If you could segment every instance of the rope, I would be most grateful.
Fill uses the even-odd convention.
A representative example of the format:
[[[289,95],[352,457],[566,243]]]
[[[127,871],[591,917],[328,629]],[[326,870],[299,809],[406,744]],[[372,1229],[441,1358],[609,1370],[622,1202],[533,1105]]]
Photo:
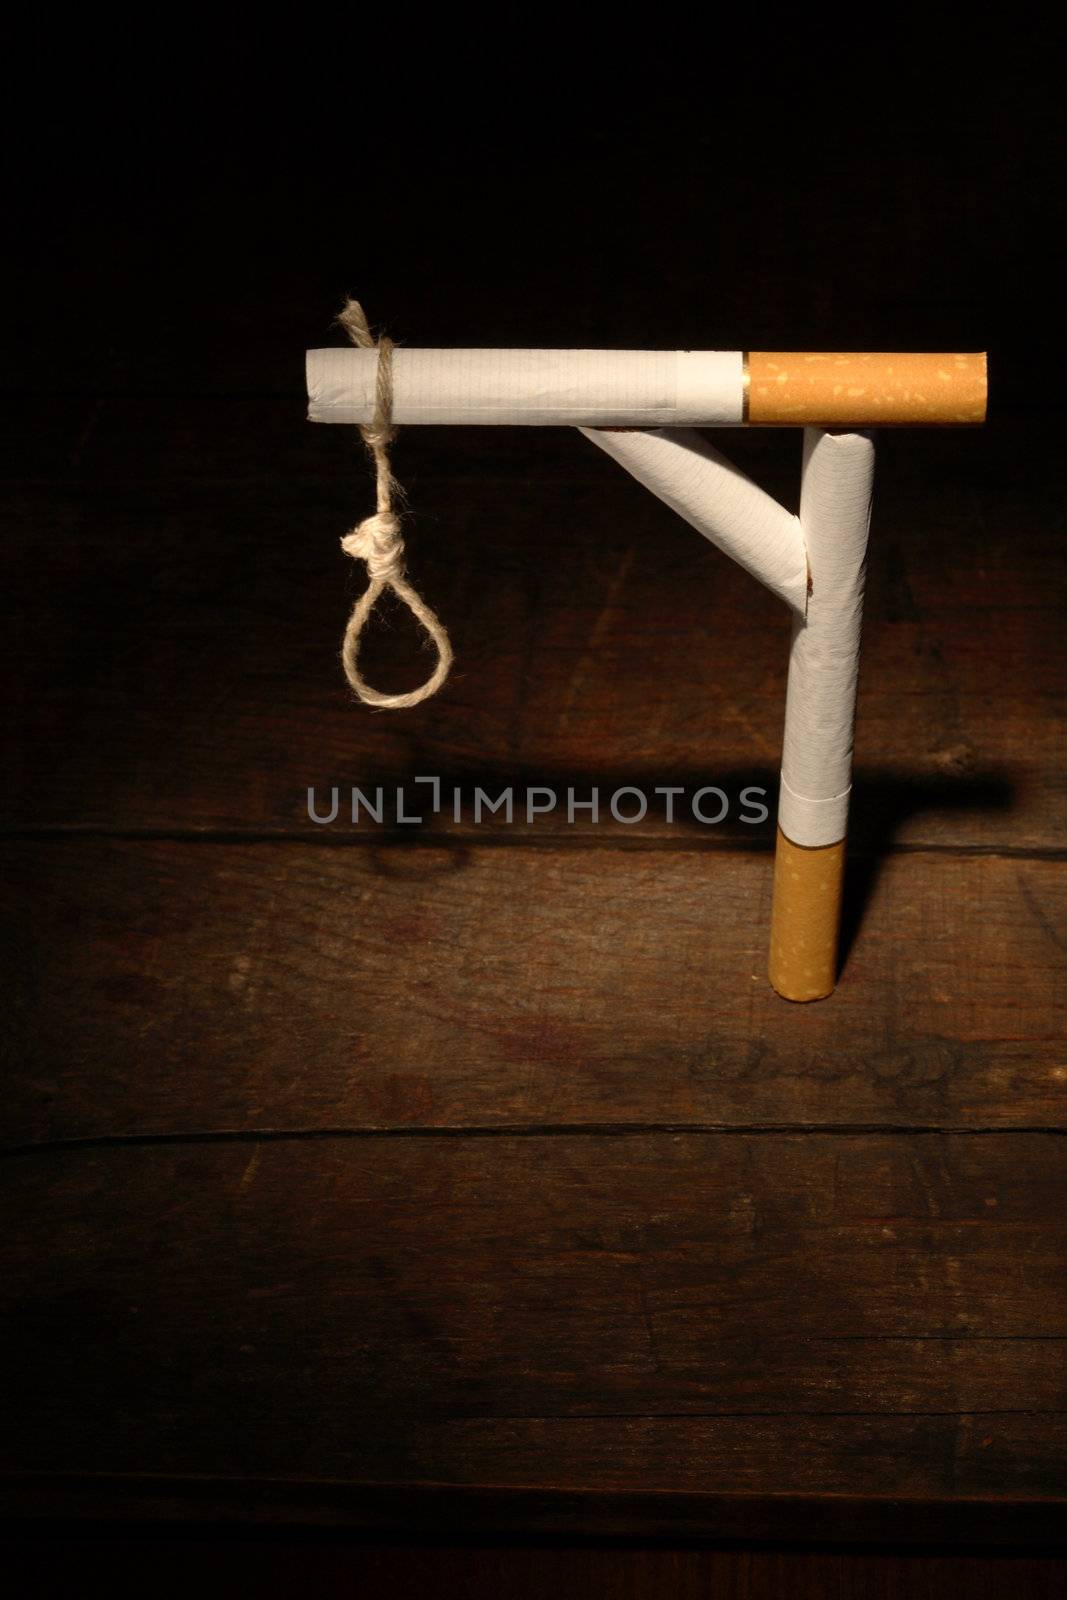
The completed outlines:
[[[397,431],[392,422],[392,341],[384,336],[376,344],[360,303],[348,299],[338,320],[356,346],[378,349],[375,410],[372,423],[359,429],[373,460],[376,474],[376,511],[340,540],[346,555],[365,561],[369,582],[349,617],[342,646],[342,663],[349,684],[362,702],[380,709],[401,709],[417,705],[434,694],[446,680],[452,664],[452,650],[445,627],[404,576],[404,544],[393,500],[403,498],[390,466],[389,449]],[[381,593],[390,587],[418,621],[436,649],[438,660],[433,672],[420,687],[407,693],[388,695],[372,688],[363,678],[357,665],[361,632]]]

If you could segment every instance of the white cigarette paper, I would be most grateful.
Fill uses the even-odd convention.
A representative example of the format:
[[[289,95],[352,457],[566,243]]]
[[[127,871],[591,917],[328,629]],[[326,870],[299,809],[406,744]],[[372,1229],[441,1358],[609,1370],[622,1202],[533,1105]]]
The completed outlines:
[[[398,349],[392,350],[393,421],[399,425],[437,424],[562,425],[656,427],[666,425],[738,425],[743,421],[744,361],[743,352],[474,349]],[[306,365],[311,422],[368,425],[374,418],[378,349],[336,347],[308,351]]]
[[[581,432],[715,545],[803,616],[807,600],[807,561],[800,519],[786,510],[735,467],[700,434],[690,430],[607,432],[582,428]]]
[[[849,802],[867,548],[872,499],[875,450],[871,438],[861,434],[836,434],[809,427],[804,434],[800,519],[812,574],[806,617],[794,619],[789,670],[778,821],[784,835],[796,844],[812,848],[835,843],[845,837]]]
[[[778,819],[784,835],[795,844],[813,849],[843,840],[847,827],[867,545],[873,487],[874,447],[869,436],[805,429],[800,516],[794,516],[748,479],[695,430],[603,431],[582,428],[582,432],[699,531],[792,608],[793,619]]]

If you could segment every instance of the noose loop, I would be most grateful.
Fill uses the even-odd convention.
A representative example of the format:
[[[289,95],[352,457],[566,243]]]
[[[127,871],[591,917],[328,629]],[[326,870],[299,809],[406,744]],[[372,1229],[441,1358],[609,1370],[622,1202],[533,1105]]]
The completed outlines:
[[[401,709],[414,706],[433,695],[447,679],[452,663],[452,651],[447,632],[435,614],[407,581],[404,572],[404,545],[392,499],[401,495],[391,470],[388,449],[397,432],[392,422],[392,341],[385,337],[375,341],[360,303],[348,299],[338,321],[358,347],[378,349],[374,420],[359,430],[376,466],[376,511],[340,540],[345,553],[365,562],[370,583],[357,602],[348,621],[342,645],[342,663],[350,686],[363,702],[380,709]],[[384,588],[391,588],[420,624],[437,650],[437,663],[433,672],[419,688],[404,694],[385,694],[370,687],[361,675],[358,664],[359,640],[365,623]]]

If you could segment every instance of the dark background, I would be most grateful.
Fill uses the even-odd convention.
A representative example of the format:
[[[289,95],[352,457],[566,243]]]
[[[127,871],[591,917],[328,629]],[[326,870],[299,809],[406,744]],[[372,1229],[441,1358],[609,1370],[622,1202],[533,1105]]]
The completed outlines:
[[[1062,94],[1056,38],[1027,18],[969,24],[952,47],[875,9],[846,27],[824,16],[791,28],[767,16],[743,32],[704,20],[601,17],[595,47],[569,21],[533,14],[439,24],[410,14],[383,31],[356,19],[351,28],[274,34],[236,27],[172,35],[155,21],[34,38],[14,76],[15,107],[6,155],[14,170],[14,347],[5,358],[11,387],[269,387],[299,394],[303,347],[324,340],[343,294],[358,293],[374,322],[409,344],[512,344],[817,349],[989,349],[994,408],[1055,403],[1063,264]]]

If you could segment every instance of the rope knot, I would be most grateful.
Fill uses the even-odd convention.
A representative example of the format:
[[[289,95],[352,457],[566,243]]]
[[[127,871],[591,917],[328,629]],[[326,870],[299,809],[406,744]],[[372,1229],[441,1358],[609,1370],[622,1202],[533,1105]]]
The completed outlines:
[[[376,344],[360,304],[349,299],[338,319],[355,345],[363,349],[377,348],[376,400],[372,421],[360,430],[375,467],[377,509],[340,540],[345,553],[366,563],[369,582],[350,615],[342,646],[342,663],[350,686],[364,703],[383,709],[399,709],[416,705],[435,693],[448,676],[453,656],[447,633],[437,617],[406,580],[403,565],[404,548],[399,521],[392,508],[392,495],[400,493],[391,471],[388,449],[396,434],[392,421],[392,342],[384,337]],[[385,694],[374,689],[363,680],[358,663],[360,637],[364,624],[381,592],[388,586],[413,614],[437,652],[437,666],[419,688],[405,694]]]
[[[398,519],[390,510],[376,513],[365,519],[341,540],[341,547],[350,557],[365,560],[370,581],[384,584],[402,576],[404,548]]]

